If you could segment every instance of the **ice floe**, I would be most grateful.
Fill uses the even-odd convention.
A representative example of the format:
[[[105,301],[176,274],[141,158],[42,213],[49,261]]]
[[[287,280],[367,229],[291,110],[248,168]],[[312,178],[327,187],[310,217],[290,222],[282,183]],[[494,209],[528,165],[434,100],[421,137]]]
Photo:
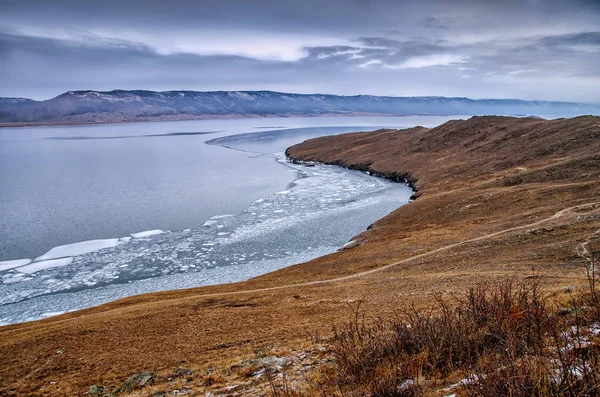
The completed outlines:
[[[41,317],[44,313],[82,308],[139,293],[181,288],[242,280],[335,251],[373,222],[407,201],[412,192],[408,187],[342,168],[317,164],[310,168],[300,164],[284,163],[298,173],[298,179],[283,191],[252,202],[244,211],[235,215],[217,215],[192,230],[167,232],[152,230],[133,234],[126,238],[114,239],[115,246],[65,258],[36,262],[7,270],[0,286],[0,302],[3,322],[17,322]]]
[[[143,231],[141,232],[133,233],[130,235],[134,238],[143,238],[153,236],[155,235],[164,233],[164,231],[159,229],[155,229],[153,230]]]
[[[0,261],[0,271],[3,271],[26,265],[32,262],[31,259],[15,259],[17,260]]]
[[[212,217],[211,218],[211,219],[216,220],[228,218],[232,217],[235,215],[228,214],[225,214],[221,215],[216,215]]]
[[[3,284],[10,284],[18,282],[23,281],[23,280],[25,276],[22,274],[18,274],[10,273],[12,274],[7,274],[3,275],[2,280]]]
[[[54,259],[41,261],[32,263],[28,265],[22,266],[15,269],[20,273],[31,274],[43,270],[66,266],[72,263],[74,258],[68,257],[66,258]]]
[[[111,239],[101,239],[84,241],[55,247],[50,250],[46,253],[36,258],[35,261],[40,261],[59,258],[81,255],[87,253],[97,251],[102,249],[114,247],[119,244],[119,238],[113,238]]]

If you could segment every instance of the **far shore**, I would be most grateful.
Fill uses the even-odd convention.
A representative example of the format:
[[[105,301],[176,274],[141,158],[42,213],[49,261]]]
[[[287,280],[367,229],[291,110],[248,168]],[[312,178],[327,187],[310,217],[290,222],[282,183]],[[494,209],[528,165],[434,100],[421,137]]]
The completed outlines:
[[[275,118],[308,118],[331,117],[399,117],[426,116],[447,117],[451,115],[415,114],[400,114],[366,113],[325,113],[321,114],[267,114],[263,115],[251,114],[204,115],[179,115],[141,118],[130,120],[73,120],[51,121],[29,122],[0,122],[0,128],[46,127],[61,126],[77,126],[98,125],[115,124],[182,121],[205,120],[237,119],[256,118],[262,118],[266,119]],[[458,117],[465,115],[456,115]]]

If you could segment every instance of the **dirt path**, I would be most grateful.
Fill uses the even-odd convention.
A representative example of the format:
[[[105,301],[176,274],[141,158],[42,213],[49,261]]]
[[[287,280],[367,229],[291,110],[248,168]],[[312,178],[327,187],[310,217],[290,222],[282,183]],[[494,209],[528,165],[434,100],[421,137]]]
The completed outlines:
[[[384,271],[402,264],[419,259],[460,246],[488,239],[503,234],[533,227],[546,223],[559,218],[577,209],[592,208],[587,213],[593,212],[598,208],[594,207],[600,205],[600,201],[591,203],[583,204],[566,208],[559,211],[547,218],[525,225],[512,227],[482,236],[451,244],[420,254],[374,269],[346,276],[323,280],[319,280],[302,283],[257,289],[207,294],[197,295],[189,298],[224,296],[271,291],[299,287],[319,285],[344,281],[357,278]]]

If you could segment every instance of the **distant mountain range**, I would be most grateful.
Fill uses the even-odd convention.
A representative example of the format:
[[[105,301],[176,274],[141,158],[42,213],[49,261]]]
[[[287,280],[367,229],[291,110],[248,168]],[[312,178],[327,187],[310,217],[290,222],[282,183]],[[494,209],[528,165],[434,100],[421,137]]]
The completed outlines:
[[[506,99],[488,99],[476,100],[459,97],[400,97],[363,95],[345,96],[318,94],[293,94],[268,91],[219,91],[209,92],[187,91],[173,91],[115,90],[106,92],[89,91],[70,91],[48,100],[39,101],[23,98],[0,98],[0,121],[3,125],[20,124],[62,124],[95,123],[239,117],[348,115],[483,115],[488,114],[509,115],[569,116],[585,114],[600,114],[600,105],[565,102],[529,101]]]

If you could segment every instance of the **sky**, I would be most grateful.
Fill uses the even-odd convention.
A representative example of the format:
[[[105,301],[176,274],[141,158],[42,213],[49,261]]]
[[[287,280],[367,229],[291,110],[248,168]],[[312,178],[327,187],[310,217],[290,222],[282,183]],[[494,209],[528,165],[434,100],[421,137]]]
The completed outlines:
[[[173,0],[0,0],[0,96],[47,99],[70,90],[146,89],[151,90],[270,90],[299,93],[362,94],[398,96],[455,96],[475,98],[512,98],[600,103],[600,0],[441,0],[425,1],[381,0],[199,0],[195,1]]]

